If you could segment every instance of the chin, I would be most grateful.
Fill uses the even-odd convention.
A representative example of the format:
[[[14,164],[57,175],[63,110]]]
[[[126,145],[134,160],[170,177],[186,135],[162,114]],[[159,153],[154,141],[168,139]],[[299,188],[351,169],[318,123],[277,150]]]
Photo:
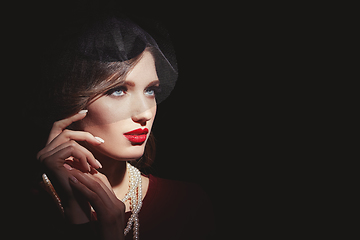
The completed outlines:
[[[125,144],[119,144],[116,146],[107,145],[106,142],[104,144],[97,147],[97,150],[103,155],[105,155],[115,160],[122,161],[127,161],[134,160],[138,159],[143,156],[145,149],[146,141],[142,144],[133,144],[129,143]]]

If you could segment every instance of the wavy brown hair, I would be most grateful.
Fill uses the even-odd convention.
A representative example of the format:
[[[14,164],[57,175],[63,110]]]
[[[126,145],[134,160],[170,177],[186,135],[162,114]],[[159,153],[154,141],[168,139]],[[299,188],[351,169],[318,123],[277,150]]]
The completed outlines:
[[[75,114],[86,107],[109,90],[122,84],[130,70],[134,67],[141,58],[141,54],[127,61],[119,62],[103,62],[87,58],[73,52],[68,51],[61,55],[53,65],[49,66],[50,70],[47,78],[50,85],[47,89],[50,89],[48,98],[51,106],[48,113],[53,121],[66,118]],[[146,172],[153,162],[155,157],[155,139],[151,132],[149,138],[146,144],[144,154],[139,160],[131,162],[143,172]],[[151,47],[147,47],[145,50],[152,52]],[[74,125],[69,127],[74,129]]]

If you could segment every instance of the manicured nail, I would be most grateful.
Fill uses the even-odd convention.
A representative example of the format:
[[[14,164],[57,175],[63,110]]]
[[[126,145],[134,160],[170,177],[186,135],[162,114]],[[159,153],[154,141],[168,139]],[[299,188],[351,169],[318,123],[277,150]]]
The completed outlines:
[[[88,110],[82,110],[77,113],[79,114],[83,114],[88,112]]]
[[[102,165],[101,164],[97,159],[96,162],[98,164],[99,168],[102,168]]]
[[[65,163],[63,166],[68,170],[72,170],[72,167],[69,165]]]
[[[78,183],[78,182],[77,178],[71,175],[69,178],[71,182],[76,183],[74,184]]]
[[[96,137],[94,138],[100,142],[100,143],[104,143],[105,142],[102,138],[98,137]]]

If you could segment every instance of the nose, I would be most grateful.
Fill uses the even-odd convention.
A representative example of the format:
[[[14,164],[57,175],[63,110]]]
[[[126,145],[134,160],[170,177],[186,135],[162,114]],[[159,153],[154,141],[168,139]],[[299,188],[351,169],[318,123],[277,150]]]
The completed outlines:
[[[132,117],[131,117],[134,122],[141,124],[141,126],[145,126],[147,122],[148,121],[152,119],[153,117],[152,107],[155,107],[150,105],[152,105],[153,104],[148,104],[146,99],[136,99],[138,100],[133,103],[133,108],[134,106]]]

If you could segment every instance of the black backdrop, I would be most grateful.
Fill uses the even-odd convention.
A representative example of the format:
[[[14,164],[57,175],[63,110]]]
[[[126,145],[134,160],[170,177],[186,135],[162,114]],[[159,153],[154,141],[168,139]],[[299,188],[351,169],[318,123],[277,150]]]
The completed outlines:
[[[232,118],[237,113],[236,104],[224,101],[233,80],[226,76],[229,67],[227,64],[232,58],[224,48],[226,39],[221,34],[224,22],[219,21],[218,16],[200,9],[189,8],[181,6],[176,9],[176,5],[163,9],[159,9],[154,6],[150,6],[147,11],[138,11],[134,10],[124,11],[139,18],[140,23],[145,24],[147,19],[151,19],[155,22],[160,22],[167,30],[175,49],[179,71],[179,77],[175,88],[169,98],[159,105],[153,129],[157,145],[157,156],[152,170],[154,174],[165,178],[169,178],[200,183],[208,190],[212,184],[207,181],[216,182],[211,176],[221,168],[219,164],[228,161],[226,154],[231,148],[223,148],[223,146],[236,142],[237,134],[232,135],[231,131],[235,131],[238,126],[231,126],[231,120],[223,114],[228,111]],[[29,139],[25,142],[31,147],[32,155],[41,149],[48,133],[48,126],[43,126],[36,122],[37,118],[32,111],[34,100],[39,94],[39,83],[42,55],[60,32],[65,30],[79,14],[73,9],[82,9],[75,5],[71,7],[61,2],[56,8],[52,8],[48,11],[39,10],[40,5],[34,9],[23,24],[24,33],[19,41],[23,44],[21,51],[22,55],[19,61],[27,61],[21,85],[19,97],[21,102],[20,112],[22,119],[32,118],[22,130]],[[47,115],[46,113],[40,112],[35,114]],[[229,105],[230,109],[226,109]]]
[[[333,191],[337,178],[339,158],[331,162],[334,149],[323,138],[331,139],[334,126],[342,125],[337,122],[330,125],[333,116],[343,116],[334,111],[334,106],[343,107],[337,101],[338,87],[345,71],[334,75],[338,66],[333,67],[335,61],[348,58],[343,56],[337,59],[335,47],[350,45],[337,42],[341,37],[347,41],[346,27],[351,20],[342,25],[340,9],[328,11],[325,5],[305,4],[288,4],[269,2],[240,2],[219,1],[205,4],[193,1],[166,2],[160,5],[152,2],[141,3],[136,1],[132,3],[121,2],[122,8],[134,14],[158,20],[166,26],[174,44],[179,66],[179,80],[171,96],[159,106],[153,130],[157,140],[157,157],[153,168],[154,174],[162,177],[198,183],[205,189],[213,203],[217,221],[217,231],[213,239],[229,239],[233,238],[258,239],[271,236],[287,239],[314,236],[313,231],[318,229],[318,235],[331,234],[339,228],[326,224],[329,220],[337,220],[332,214],[335,206],[342,205],[332,200],[337,193]],[[3,11],[10,10],[4,21],[6,33],[3,37],[2,53],[11,53],[3,61],[7,63],[3,79],[2,109],[3,127],[3,139],[6,143],[3,151],[2,172],[7,173],[3,186],[10,186],[10,194],[3,195],[13,203],[23,201],[23,207],[27,207],[24,191],[36,171],[35,154],[44,145],[41,141],[44,137],[43,128],[29,121],[29,110],[37,93],[37,81],[39,53],[58,29],[80,12],[85,13],[98,8],[96,1],[64,1],[15,1],[11,9],[6,4]],[[11,214],[17,227],[23,212],[19,211],[19,215]],[[189,135],[200,132],[199,139],[190,141]],[[169,129],[176,129],[176,137],[168,138]],[[336,170],[328,171],[327,167],[335,164]],[[325,193],[331,188],[330,199]],[[18,204],[13,204],[12,209],[20,208]],[[328,89],[333,83],[337,89]],[[332,84],[328,80],[336,77]],[[12,132],[5,135],[5,130]]]
[[[237,140],[238,136],[234,132],[239,126],[239,121],[228,117],[236,117],[237,109],[236,105],[224,100],[229,90],[230,83],[233,79],[226,76],[233,55],[229,53],[226,46],[231,37],[222,35],[231,20],[221,18],[218,13],[213,12],[215,7],[182,5],[174,2],[168,6],[144,6],[140,8],[129,8],[125,13],[139,17],[140,22],[146,23],[146,19],[152,19],[166,28],[173,44],[177,58],[179,73],[179,77],[175,88],[169,98],[159,105],[153,131],[156,139],[157,151],[156,159],[151,171],[155,175],[165,178],[197,183],[207,192],[214,206],[214,212],[217,220],[215,226],[222,226],[225,215],[224,210],[229,206],[223,206],[224,194],[230,196],[227,177],[230,173],[229,166],[235,166],[239,163],[234,155],[229,156],[233,146],[238,146]],[[14,44],[18,53],[16,57],[17,63],[23,63],[21,69],[22,75],[21,84],[16,83],[17,95],[16,114],[21,121],[11,123],[17,133],[14,137],[13,142],[19,142],[19,135],[21,145],[17,154],[21,167],[18,180],[21,185],[26,188],[30,187],[37,178],[40,173],[35,157],[37,152],[43,147],[49,128],[36,122],[36,117],[32,111],[35,99],[39,93],[39,72],[41,68],[41,59],[50,42],[54,40],[60,31],[64,31],[72,20],[82,14],[94,10],[93,6],[80,7],[78,1],[59,1],[57,5],[49,5],[45,3],[26,3],[23,7],[28,10],[21,14],[22,21],[19,25],[20,30],[15,35]],[[226,233],[215,232],[214,239]],[[14,162],[14,168],[18,168],[19,162]],[[224,115],[229,110],[229,116]],[[235,124],[230,122],[234,120]]]

